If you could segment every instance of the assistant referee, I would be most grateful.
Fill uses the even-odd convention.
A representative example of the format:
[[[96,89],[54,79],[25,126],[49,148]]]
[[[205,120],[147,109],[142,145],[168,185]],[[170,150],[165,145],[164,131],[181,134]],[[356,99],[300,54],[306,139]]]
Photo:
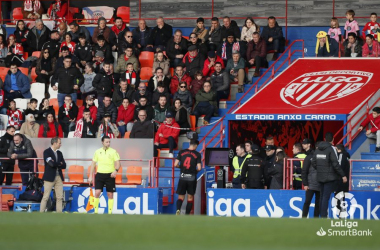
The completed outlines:
[[[114,202],[113,198],[113,194],[116,190],[115,178],[120,167],[120,157],[116,150],[110,148],[110,143],[111,141],[109,136],[105,136],[101,138],[103,147],[95,151],[90,170],[89,183],[91,184],[93,180],[92,179],[94,169],[97,163],[98,165],[97,172],[95,178],[95,193],[94,212],[98,214],[99,199],[100,195],[105,185],[107,193],[108,199],[108,214],[111,214],[112,212]]]

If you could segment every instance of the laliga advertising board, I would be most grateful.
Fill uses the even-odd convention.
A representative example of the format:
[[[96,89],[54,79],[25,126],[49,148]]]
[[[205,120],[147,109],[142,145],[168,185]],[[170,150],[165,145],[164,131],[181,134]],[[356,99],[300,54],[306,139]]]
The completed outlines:
[[[212,216],[262,217],[266,217],[279,218],[283,217],[290,218],[302,218],[302,210],[305,198],[305,191],[291,190],[266,190],[216,189],[207,189],[207,215]],[[366,219],[370,219],[379,220],[380,216],[380,192],[366,192],[355,191],[344,194],[342,193],[337,194],[336,198],[332,197],[329,204],[329,218]],[[337,208],[338,200],[345,201],[341,203],[345,210],[340,210]],[[314,211],[314,198],[309,211],[312,218]]]
[[[297,60],[288,68],[274,79],[270,84],[266,86],[234,112],[234,117],[229,117],[235,120],[256,120],[254,114],[264,114],[269,115],[273,114],[273,120],[292,120],[292,118],[284,117],[284,114],[299,114],[300,119],[295,120],[341,120],[338,115],[347,115],[352,111],[372,94],[376,93],[379,89],[378,80],[380,76],[378,68],[378,61],[369,59],[349,59],[339,58],[338,60],[332,59],[309,59],[303,58]],[[332,117],[324,117],[323,114],[328,115],[334,114],[338,116]]]

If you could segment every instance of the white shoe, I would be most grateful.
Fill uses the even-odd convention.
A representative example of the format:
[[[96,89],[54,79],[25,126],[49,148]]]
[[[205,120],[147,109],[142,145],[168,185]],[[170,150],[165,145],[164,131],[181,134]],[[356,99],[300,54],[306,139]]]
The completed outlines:
[[[181,211],[180,213],[180,210],[177,210],[176,213],[176,215],[180,215]]]
[[[173,153],[169,153],[169,157],[168,155],[169,158],[174,158],[174,157]]]

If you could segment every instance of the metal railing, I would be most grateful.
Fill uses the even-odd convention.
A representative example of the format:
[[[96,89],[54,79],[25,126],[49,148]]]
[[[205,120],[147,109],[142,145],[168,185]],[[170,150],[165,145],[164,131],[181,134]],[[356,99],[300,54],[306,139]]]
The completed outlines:
[[[175,184],[175,168],[174,166],[175,158],[161,157],[153,157],[155,158],[148,163],[150,163],[149,174],[149,187],[151,188],[155,188],[170,189],[170,193],[169,197],[167,197],[163,196],[163,205],[173,204],[174,202]],[[160,176],[160,169],[164,170],[165,169],[171,170],[171,176]],[[166,166],[160,166],[160,160],[171,160],[172,164],[172,165],[168,167]],[[165,185],[165,186],[160,185],[160,179],[162,180],[166,180],[170,181],[170,187],[169,185]]]

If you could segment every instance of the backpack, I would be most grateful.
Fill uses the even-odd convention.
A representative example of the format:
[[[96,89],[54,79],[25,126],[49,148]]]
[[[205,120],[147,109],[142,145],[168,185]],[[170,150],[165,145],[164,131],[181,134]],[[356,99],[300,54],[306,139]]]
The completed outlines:
[[[42,191],[41,192],[43,185],[43,180],[38,178],[37,174],[33,173],[30,178],[26,187],[26,189],[24,193],[20,194],[19,199],[19,200],[30,201],[35,201],[39,202],[42,200],[43,196]]]

